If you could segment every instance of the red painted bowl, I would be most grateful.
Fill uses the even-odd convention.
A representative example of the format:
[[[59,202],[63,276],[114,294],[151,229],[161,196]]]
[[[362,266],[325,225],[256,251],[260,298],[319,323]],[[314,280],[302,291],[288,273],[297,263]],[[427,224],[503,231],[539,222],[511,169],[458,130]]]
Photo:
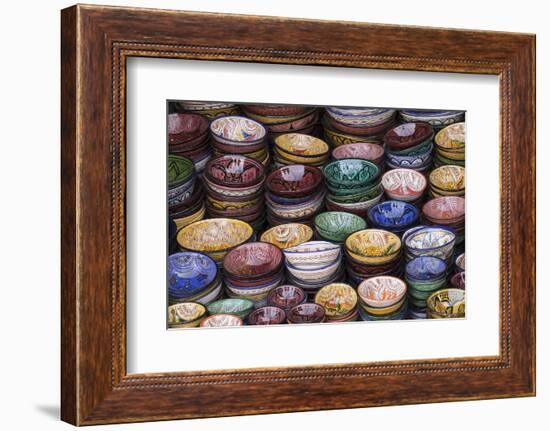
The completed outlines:
[[[168,115],[168,126],[169,144],[179,144],[187,142],[205,134],[208,130],[209,124],[206,118],[197,114],[187,114],[175,113]]]
[[[329,115],[325,115],[324,120],[328,126],[341,132],[357,136],[374,136],[385,132],[395,124],[395,115],[393,116],[387,121],[379,125],[362,127],[357,127],[345,124],[337,121]]]
[[[266,185],[269,191],[277,195],[287,197],[299,197],[308,195],[315,191],[321,184],[323,180],[322,171],[318,168],[313,166],[295,165],[291,165],[279,168],[270,173],[266,181]]]
[[[332,153],[332,157],[337,160],[342,159],[361,159],[371,161],[377,163],[383,159],[384,155],[384,149],[381,145],[364,142],[359,142],[342,145],[335,148]]]
[[[305,303],[296,306],[290,309],[287,315],[287,319],[289,323],[297,324],[314,323],[322,323],[325,319],[325,311],[323,307],[317,304],[313,303]]]
[[[253,114],[264,116],[287,116],[298,115],[310,109],[310,107],[298,105],[289,105],[267,104],[250,104],[248,105],[243,105],[243,108],[247,111]]]
[[[422,212],[425,218],[434,223],[439,223],[447,225],[460,223],[464,220],[465,214],[465,200],[463,197],[453,196],[442,196],[444,197],[439,197],[426,202],[422,208]]]
[[[413,123],[405,123],[391,129],[385,134],[383,139],[385,144],[392,149],[397,150],[403,150],[412,147],[421,143],[433,136],[433,127],[428,123],[417,122]]]
[[[210,181],[216,184],[228,187],[236,187],[240,188],[252,186],[262,181],[265,174],[265,169],[263,165],[255,160],[244,156],[236,155],[224,155],[211,160],[206,164],[205,174]]]
[[[273,306],[266,306],[257,309],[251,313],[248,317],[248,323],[251,325],[260,325],[281,324],[285,322],[286,318],[286,313],[283,309]]]
[[[264,242],[252,242],[240,245],[226,254],[223,261],[224,271],[232,277],[243,278],[260,278],[278,271],[283,262],[283,253],[278,247],[272,244]]]

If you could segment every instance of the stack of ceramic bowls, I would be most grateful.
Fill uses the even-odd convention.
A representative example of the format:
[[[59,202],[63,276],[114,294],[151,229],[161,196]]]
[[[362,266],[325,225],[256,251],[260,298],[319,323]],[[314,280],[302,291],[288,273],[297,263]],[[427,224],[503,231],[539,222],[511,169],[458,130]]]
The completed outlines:
[[[202,304],[194,302],[182,302],[168,306],[168,325],[171,329],[197,327],[206,314],[206,307]]]
[[[384,135],[384,141],[386,152],[386,161],[388,168],[392,169],[399,168],[413,169],[420,172],[425,172],[430,169],[432,162],[433,138],[434,133],[431,125],[427,123],[417,122],[415,123],[405,123],[391,129]]]
[[[204,181],[207,196],[206,207],[207,212],[210,217],[222,217],[238,219],[247,222],[256,230],[262,228],[265,222],[263,189],[266,177],[264,166],[256,160],[239,155],[224,155],[212,159],[207,165],[204,175]]]
[[[465,198],[456,196],[445,196],[432,199],[425,204],[422,209],[423,218],[426,223],[431,224],[444,226],[452,228],[456,235],[456,246],[458,247],[463,244],[465,237]]]
[[[303,324],[320,323],[325,322],[326,319],[324,307],[314,303],[304,303],[295,306],[288,311],[287,316],[287,322],[290,324]]]
[[[401,239],[395,234],[386,230],[374,229],[367,229],[353,233],[345,241],[345,250],[349,280],[356,284],[358,284],[364,280],[376,276],[400,276],[402,271],[401,258]]]
[[[461,122],[446,127],[438,132],[435,137],[435,149],[434,166],[451,165],[465,166],[465,123]]]
[[[197,302],[203,304],[207,304],[215,300],[220,296],[222,289],[222,285],[221,276],[218,272],[217,265],[211,258],[203,254],[194,252],[181,252],[169,256],[168,261],[168,300],[170,304],[185,302]]]
[[[373,227],[387,230],[397,234],[402,235],[407,230],[418,223],[420,213],[417,207],[407,202],[393,200],[389,200],[375,205],[369,211],[368,218]]]
[[[432,110],[412,110],[407,109],[399,111],[399,117],[404,122],[427,122],[436,130],[437,130],[454,123],[464,121],[465,115],[464,111]]]
[[[316,232],[319,238],[323,240],[331,241],[335,243],[343,244],[347,237],[353,233],[360,230],[366,229],[367,224],[363,218],[352,213],[335,211],[331,211],[327,212],[323,212],[316,217],[314,223]]]
[[[320,139],[312,136],[298,133],[286,133],[275,138],[273,151],[274,163],[276,167],[298,164],[321,167],[327,163],[330,155],[329,147],[327,143]]]
[[[442,259],[431,256],[418,256],[409,261],[405,267],[405,280],[408,286],[408,294],[409,298],[410,314],[412,318],[426,318],[426,300],[432,293],[446,286],[447,269],[447,265]]]
[[[424,193],[427,187],[427,182],[426,178],[423,174],[411,169],[392,169],[383,174],[381,183],[385,193],[388,198],[394,200],[408,202],[418,207],[424,200]]]
[[[183,114],[176,113],[168,115],[168,129],[169,153],[174,155],[187,157],[193,161],[197,173],[201,174],[206,164],[211,157],[212,153],[209,143],[209,121],[204,117],[197,114]]]
[[[345,144],[335,148],[332,151],[332,158],[336,160],[347,159],[361,159],[370,161],[378,166],[382,171],[384,168],[384,149],[382,145],[365,142],[358,142],[356,143]]]
[[[332,283],[321,288],[315,295],[314,302],[323,307],[325,311],[326,321],[332,323],[353,321],[357,320],[358,314],[357,306],[358,302],[358,298],[357,293],[353,287],[344,283]]]
[[[311,240],[313,236],[313,229],[307,225],[299,223],[289,223],[287,224],[279,225],[271,228],[262,233],[260,240],[264,242],[268,242],[275,245],[283,250],[300,245]]]
[[[367,142],[381,144],[384,133],[395,124],[395,109],[375,108],[353,108],[327,107],[323,120],[324,134],[327,141],[331,146],[336,147],[347,144],[361,142]]]
[[[247,223],[236,219],[220,218],[214,218],[198,221],[184,227],[178,231],[177,238],[177,242],[181,250],[194,251],[203,253],[209,256],[221,267],[224,256],[232,249],[253,239],[254,233],[254,229]]]
[[[210,315],[221,314],[228,314],[235,315],[244,320],[254,309],[254,303],[248,299],[236,298],[223,298],[210,303],[207,306],[207,310]]]
[[[249,325],[264,325],[281,324],[286,323],[286,311],[281,308],[274,306],[263,306],[253,311],[249,316],[247,320]]]
[[[437,226],[430,227],[421,225],[410,229],[404,233],[402,238],[405,248],[405,257],[408,262],[418,256],[433,256],[444,260],[447,265],[450,265],[454,252],[454,248],[456,240],[456,234],[449,228]]]
[[[465,291],[461,289],[447,288],[449,289],[443,289],[435,292],[427,299],[427,317],[432,319],[435,318],[465,318]]]
[[[330,211],[340,211],[353,213],[362,217],[366,217],[370,208],[381,200],[383,193],[383,189],[380,183],[380,170],[377,165],[369,161],[360,159],[342,159],[329,163],[323,170],[328,191],[326,206]]]
[[[210,120],[223,116],[235,115],[241,113],[239,108],[235,103],[219,102],[184,101],[186,102],[179,102],[179,110],[183,112],[200,114]]]
[[[204,194],[204,189],[200,181],[197,180],[192,161],[185,157],[170,155],[168,157],[168,202],[170,218],[176,223],[177,230],[193,222],[203,219],[205,215]]]
[[[321,170],[313,166],[299,165],[289,165],[273,170],[267,178],[266,183],[267,222],[272,226],[288,223],[295,222],[311,225],[316,214],[323,209],[326,192],[323,185],[323,176]]]
[[[201,328],[213,328],[224,327],[243,326],[243,320],[239,317],[235,315],[231,314],[215,314],[205,318],[201,320],[200,325]]]
[[[307,302],[307,296],[303,289],[296,286],[288,285],[281,285],[272,290],[269,294],[267,300],[268,305],[280,308],[288,312],[292,308],[297,305]]]
[[[454,269],[454,273],[450,279],[450,285],[455,288],[464,289],[466,284],[465,267],[465,253],[460,253],[455,260]]]
[[[238,116],[228,116],[226,117],[220,117],[212,121],[210,125],[210,130],[212,139],[211,144],[214,149],[214,155],[237,154],[251,158],[267,166],[270,160],[266,136],[266,130],[263,125],[249,118]]]
[[[430,193],[431,197],[450,196],[465,196],[465,167],[454,165],[443,165],[433,170],[429,175]]]
[[[274,245],[266,242],[251,242],[236,247],[225,255],[223,262],[223,277],[227,295],[232,298],[248,299],[254,302],[255,309],[266,305],[268,293],[284,281],[284,261],[282,251]]]
[[[294,105],[244,105],[243,110],[246,116],[255,120],[263,124],[267,130],[269,138],[272,140],[283,134],[290,133],[297,133],[311,135],[317,125],[319,117],[319,113],[318,109],[306,106]]]
[[[387,276],[376,276],[363,281],[358,287],[357,291],[360,299],[359,313],[361,320],[368,321],[391,320],[400,320],[406,317],[408,308],[407,293],[407,286],[403,281],[395,277]]]

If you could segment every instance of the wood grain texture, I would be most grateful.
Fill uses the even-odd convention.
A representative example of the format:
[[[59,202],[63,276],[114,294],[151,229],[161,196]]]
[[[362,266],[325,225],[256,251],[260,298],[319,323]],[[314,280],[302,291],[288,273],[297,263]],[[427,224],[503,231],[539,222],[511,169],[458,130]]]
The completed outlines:
[[[535,184],[534,99],[535,39],[532,35],[259,17],[93,6],[76,6],[62,11],[62,418],[74,425],[359,407],[533,395],[535,390]],[[209,60],[494,74],[501,78],[501,279],[500,283],[501,347],[499,356],[302,367],[127,375],[125,343],[125,138],[126,58],[135,56]]]

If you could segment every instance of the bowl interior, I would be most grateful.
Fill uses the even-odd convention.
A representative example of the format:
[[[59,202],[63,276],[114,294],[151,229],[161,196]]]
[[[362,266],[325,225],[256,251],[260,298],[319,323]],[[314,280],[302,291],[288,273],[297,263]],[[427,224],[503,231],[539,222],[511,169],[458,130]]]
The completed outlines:
[[[248,118],[239,116],[227,116],[215,119],[210,125],[210,129],[214,135],[231,141],[240,142],[253,142],[263,139],[266,135],[266,129],[258,122]]]
[[[182,247],[189,250],[209,252],[210,251],[221,251],[232,248],[249,240],[254,233],[252,227],[247,223],[236,219],[218,218],[213,218],[195,222],[183,228],[178,232],[177,239],[178,244]]]
[[[253,242],[240,245],[229,252],[224,258],[224,267],[225,271],[234,276],[239,277],[259,277],[277,271],[283,262],[283,253],[278,247],[270,243],[264,242]]]
[[[220,182],[225,185],[240,186],[247,186],[255,184],[262,180],[265,170],[264,166],[255,160],[244,156],[234,155],[227,155],[218,157],[209,161],[206,167],[206,172],[213,181]]]
[[[377,165],[367,160],[355,159],[342,159],[329,163],[324,169],[324,174],[328,181],[337,185],[340,184],[364,184],[366,185],[370,183],[378,177],[380,171]]]

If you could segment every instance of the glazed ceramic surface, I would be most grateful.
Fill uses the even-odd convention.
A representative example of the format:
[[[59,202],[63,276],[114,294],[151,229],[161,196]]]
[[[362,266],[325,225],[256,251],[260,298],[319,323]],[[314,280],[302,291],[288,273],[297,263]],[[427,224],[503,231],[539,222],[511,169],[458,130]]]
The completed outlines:
[[[398,253],[401,247],[401,239],[396,235],[388,231],[379,229],[367,229],[353,233],[348,237],[345,243],[346,248],[351,252],[357,255],[367,257],[391,257]]]
[[[203,327],[223,327],[240,326],[244,325],[242,319],[237,316],[229,314],[216,314],[211,316],[210,316],[201,321],[200,326]]]
[[[406,236],[405,241],[406,246],[410,249],[419,250],[430,250],[445,246],[454,242],[456,237],[454,233],[447,229],[436,227],[433,228],[425,227],[418,230],[410,235]]]
[[[425,216],[431,219],[441,221],[454,220],[459,219],[465,216],[465,200],[463,197],[451,196],[445,196],[430,200],[423,206],[422,211]]]
[[[403,281],[395,277],[385,276],[378,277],[372,277],[362,282],[358,287],[358,293],[363,302],[372,307],[387,307],[401,300],[407,291],[407,286]]]
[[[444,165],[432,171],[429,177],[430,183],[441,190],[450,191],[458,191],[465,188],[465,171],[464,167],[453,165]]]
[[[170,155],[168,157],[167,173],[168,181],[168,187],[171,188],[183,183],[189,179],[193,174],[194,170],[193,161],[185,157]]]
[[[409,261],[406,266],[405,269],[407,276],[416,280],[429,280],[438,278],[445,275],[447,268],[445,261],[439,258],[431,256],[419,256]]]
[[[266,185],[271,192],[278,195],[290,197],[299,196],[303,196],[314,191],[322,182],[322,172],[317,168],[312,166],[296,165],[290,165],[275,170],[269,175],[266,181]]]
[[[366,108],[344,107],[326,107],[326,113],[337,121],[352,126],[372,126],[383,123],[389,120],[397,112],[393,109],[379,108]]]
[[[235,219],[214,218],[199,221],[191,224],[185,227],[178,232],[177,239],[179,245],[185,249],[197,251],[217,251],[226,250],[248,241],[253,236],[253,229],[249,224]]]
[[[348,186],[360,187],[358,186],[369,184],[378,177],[380,170],[375,164],[366,160],[356,159],[343,159],[332,162],[324,168],[324,174],[328,182],[333,183],[334,187],[340,187],[344,188]]]
[[[180,114],[177,113],[168,115],[168,125],[169,143],[180,143],[189,141],[198,136],[205,134],[208,129],[208,121],[203,116],[194,114]]]
[[[267,299],[268,304],[287,310],[293,307],[306,301],[306,295],[302,288],[290,285],[283,285],[277,287],[270,292]]]
[[[419,215],[419,211],[415,206],[405,202],[399,201],[386,201],[373,206],[369,211],[368,216],[370,221],[376,226],[384,229],[395,230],[404,230],[408,227],[417,222]]]
[[[437,133],[435,140],[436,145],[441,148],[450,150],[463,149],[465,145],[465,122],[456,123],[446,127]]]
[[[461,289],[455,289],[452,288],[448,289],[443,289],[434,293],[428,298],[427,303],[428,309],[440,315],[440,317],[456,317],[465,315],[465,291]]]
[[[214,137],[219,139],[221,138],[224,142],[237,143],[250,143],[259,141],[265,138],[266,134],[265,128],[258,122],[248,118],[239,116],[219,117],[210,124],[210,129]]]
[[[209,257],[203,254],[194,252],[179,252],[168,257],[168,289],[170,294],[179,297],[190,297],[205,288],[215,279],[217,272],[217,268],[215,262]]]
[[[365,220],[358,216],[350,213],[344,212],[331,211],[320,214],[315,217],[315,226],[320,234],[327,239],[335,241],[342,242],[352,233],[366,228],[367,226]]]
[[[330,317],[344,315],[352,311],[357,304],[357,293],[350,285],[343,283],[332,283],[320,289],[315,296],[315,303],[321,305],[325,310],[325,314]]]
[[[206,167],[206,172],[210,180],[221,185],[230,186],[242,187],[254,185],[261,181],[265,173],[265,169],[263,165],[255,160],[247,157],[236,155],[226,155],[210,160]]]
[[[322,140],[309,135],[293,133],[290,133],[277,137],[274,144],[286,153],[300,156],[311,157],[321,156],[327,154],[329,150],[329,146]]]
[[[272,228],[268,230],[261,235],[261,241],[268,242],[273,244],[282,249],[285,249],[299,245],[310,240],[313,235],[313,230],[307,225],[296,223],[290,223],[284,224]]]
[[[433,127],[428,123],[424,123],[418,122],[416,123],[404,123],[388,131],[384,137],[384,142],[392,148],[399,149],[409,148],[413,146],[417,145],[431,137],[433,133]]]
[[[265,306],[255,310],[249,315],[248,320],[249,325],[261,325],[280,324],[286,321],[286,312],[282,309],[278,307],[274,306]]]
[[[288,248],[283,251],[286,259],[291,265],[298,269],[319,268],[325,267],[340,257],[341,252],[341,248],[339,245],[326,241],[309,241],[294,247]]]
[[[313,303],[304,303],[296,306],[290,309],[287,316],[290,323],[319,323],[323,321],[325,317],[325,311],[323,307],[317,304]]]
[[[352,143],[339,146],[333,150],[332,155],[334,159],[360,159],[372,161],[376,161],[382,158],[384,154],[384,150],[382,146],[376,144],[364,142],[359,142],[357,143]]]
[[[225,271],[233,276],[242,277],[259,277],[277,270],[283,264],[283,253],[278,247],[270,243],[264,242],[251,242],[239,246],[230,251],[224,258],[224,267]]]
[[[461,271],[465,271],[465,253],[461,253],[457,258],[455,262],[456,267]]]
[[[182,303],[175,304],[168,307],[168,322],[173,324],[182,323],[187,323],[195,321],[203,317],[206,312],[206,308],[201,304],[193,302],[184,302]]]
[[[450,124],[455,123],[464,119],[464,111],[457,111],[425,110],[413,110],[407,109],[399,111],[400,115],[405,121],[412,122],[417,121],[428,122],[434,127],[443,127]]]
[[[207,305],[207,309],[210,314],[230,314],[239,316],[241,318],[245,317],[253,310],[254,304],[252,301],[246,299],[232,298],[227,298],[215,301]]]

